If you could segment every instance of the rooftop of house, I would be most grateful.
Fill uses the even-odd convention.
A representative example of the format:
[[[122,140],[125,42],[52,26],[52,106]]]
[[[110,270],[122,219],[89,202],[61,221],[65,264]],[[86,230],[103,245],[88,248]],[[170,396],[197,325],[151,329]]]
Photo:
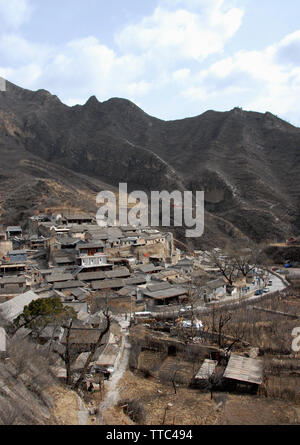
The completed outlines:
[[[6,333],[4,329],[5,328],[0,327],[0,352],[6,352]]]
[[[10,300],[4,303],[0,304],[0,313],[7,321],[12,321],[20,315],[23,311],[25,306],[30,304],[31,302],[40,298],[42,298],[32,291],[28,291],[28,292],[21,294]]]
[[[62,245],[74,245],[79,243],[81,241],[77,238],[67,237],[56,237],[57,244],[58,243]]]
[[[64,214],[63,217],[64,218],[67,220],[84,220],[91,221],[95,218],[94,217],[87,214],[74,213],[72,214]]]
[[[135,286],[127,286],[126,284],[126,286],[118,291],[117,294],[121,296],[122,297],[129,296],[135,293]]]
[[[10,277],[6,277],[0,278],[0,284],[21,284],[26,282],[26,277],[24,276],[14,276]]]
[[[147,287],[147,291],[151,292],[155,292],[164,290],[172,288],[171,284],[167,282],[159,282],[161,283],[153,284],[148,284]]]
[[[125,286],[126,284],[124,280],[122,279],[105,279],[107,280],[99,281],[94,281],[92,282],[92,286],[93,290],[97,290],[114,289],[121,288]]]
[[[205,286],[212,290],[216,289],[220,287],[222,287],[226,285],[225,281],[221,278],[219,279],[218,279],[208,282]]]
[[[179,260],[176,265],[177,266],[183,267],[186,266],[191,266],[191,268],[194,264],[194,260],[192,259],[186,258],[182,258],[184,259]]]
[[[200,380],[207,380],[214,372],[218,363],[217,361],[213,360],[205,359],[199,370],[195,376],[195,379]]]
[[[125,267],[120,267],[122,268],[117,268],[111,271],[109,271],[105,272],[106,277],[109,278],[123,278],[130,277],[131,274],[129,270]]]
[[[21,255],[25,255],[27,254],[27,250],[14,250],[9,252],[8,251],[8,256]]]
[[[164,270],[164,268],[160,266],[157,267],[155,266],[151,263],[152,264],[146,264],[140,265],[136,268],[139,270],[143,273],[147,273],[156,272]]]
[[[94,239],[89,242],[80,242],[77,244],[77,248],[78,250],[85,249],[102,248],[106,247],[102,240],[94,240]]]
[[[130,226],[120,226],[120,229],[124,232],[135,232],[139,229],[137,227],[129,225]]]
[[[71,289],[85,286],[85,283],[82,282],[77,280],[74,280],[70,281],[58,282],[54,283],[53,289],[60,289],[58,290],[67,289]]]
[[[96,224],[86,224],[81,227],[84,227],[88,232],[93,233],[91,232],[98,233],[106,234],[106,228],[101,227]]]
[[[164,234],[160,233],[156,233],[158,234],[144,234],[143,237],[145,240],[154,240],[162,238],[164,238]]]
[[[26,267],[27,265],[23,262],[10,261],[10,262],[3,261],[1,265],[0,263],[0,268],[4,270],[5,269],[22,269]]]
[[[135,235],[136,236],[128,236],[128,233],[126,233],[126,237],[122,238],[122,242],[131,242],[129,241],[136,242],[139,238],[139,237]]]
[[[170,268],[166,270],[162,270],[160,273],[161,276],[166,277],[174,276],[178,276],[180,273],[179,271],[171,268]]]
[[[144,236],[141,234],[136,232],[132,232],[126,231],[128,232],[124,232],[125,236],[128,238],[132,238],[137,239],[142,238],[143,240]]]
[[[85,241],[87,242],[102,241],[106,241],[108,240],[110,235],[108,233],[101,231],[88,230],[87,232],[90,237],[90,238]]]
[[[62,282],[74,280],[74,276],[70,273],[54,273],[52,274],[46,278],[46,281],[49,283]]]
[[[49,238],[45,238],[44,236],[34,235],[33,235],[29,237],[29,241],[36,242],[43,242],[47,240],[49,240]]]
[[[88,296],[88,292],[81,288],[76,288],[71,290],[71,295],[73,296],[80,301],[81,301],[85,300]]]
[[[224,378],[232,379],[244,382],[257,384],[261,385],[263,378],[263,364],[262,360],[249,358],[243,356],[237,355],[232,354],[229,361],[224,374]]]
[[[64,274],[65,270],[66,272],[66,267],[55,267],[57,268],[41,269],[39,270],[40,274],[45,275],[50,275],[58,273],[59,274]]]
[[[53,339],[59,338],[61,337],[63,332],[63,328],[59,326],[48,325],[40,332],[39,333],[39,338],[50,339],[55,340]]]
[[[86,344],[88,345],[97,343],[98,339],[99,339],[100,331],[99,329],[81,328],[73,328],[75,329],[71,329],[69,340],[70,344]],[[61,342],[62,344],[66,344],[66,336],[67,334],[65,329]]]
[[[22,228],[19,226],[7,226],[7,232],[22,232]]]
[[[82,272],[77,275],[77,279],[84,281],[91,281],[102,280],[106,278],[106,274],[105,273],[101,271],[96,271],[98,272]]]
[[[140,275],[134,275],[134,276],[129,278],[125,280],[127,286],[128,285],[138,285],[145,284],[147,282],[147,278],[146,275],[138,274]]]
[[[56,257],[55,260],[56,263],[59,264],[71,264],[75,262],[75,258],[63,257]]]
[[[147,290],[143,292],[145,297],[146,296],[156,300],[161,300],[165,299],[178,297],[183,295],[187,295],[188,292],[187,289],[176,287],[172,287],[167,289],[154,292],[147,291]]]
[[[74,309],[77,314],[78,322],[83,321],[86,323],[90,317],[88,313],[88,303],[86,302],[76,301],[72,301],[70,302],[65,302],[62,304],[66,307],[70,307]]]

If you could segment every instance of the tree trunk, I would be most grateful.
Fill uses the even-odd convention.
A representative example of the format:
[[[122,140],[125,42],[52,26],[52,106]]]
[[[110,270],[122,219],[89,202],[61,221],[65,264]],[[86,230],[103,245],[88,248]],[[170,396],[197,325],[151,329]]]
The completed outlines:
[[[66,344],[65,361],[67,378],[66,380],[66,384],[69,385],[71,385],[72,381],[71,380],[71,366],[70,349],[69,342],[71,330],[73,322],[73,320],[71,320],[71,321],[68,328],[67,327]]]
[[[91,351],[86,361],[83,369],[81,372],[80,376],[74,385],[74,390],[77,390],[84,379],[85,373],[86,375],[89,367],[89,366],[93,359],[96,351],[101,345],[103,337],[104,337],[109,330],[110,328],[111,322],[109,314],[105,314],[107,325],[106,323],[106,328],[102,331],[101,332],[97,342],[93,345],[92,344],[90,349]]]

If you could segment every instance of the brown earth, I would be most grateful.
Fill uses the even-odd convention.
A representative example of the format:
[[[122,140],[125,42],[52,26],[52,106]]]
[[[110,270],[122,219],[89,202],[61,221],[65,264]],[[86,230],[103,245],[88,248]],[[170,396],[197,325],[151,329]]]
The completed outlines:
[[[54,386],[47,391],[52,398],[54,402],[54,407],[52,411],[52,416],[56,419],[56,423],[60,425],[78,425],[78,411],[79,407],[77,394],[74,392],[61,386]]]
[[[289,402],[264,398],[256,396],[239,395],[223,393],[214,393],[212,401],[210,394],[191,389],[179,387],[176,396],[172,386],[166,386],[156,381],[143,378],[127,371],[120,383],[120,389],[122,400],[129,399],[134,399],[141,402],[146,412],[146,425],[158,425],[162,424],[166,407],[172,404],[167,411],[165,424],[172,425],[275,425],[300,423],[300,407]],[[114,419],[118,418],[123,408],[115,407],[110,413],[111,419],[107,416],[107,424],[114,424]],[[221,405],[225,399],[225,406]]]

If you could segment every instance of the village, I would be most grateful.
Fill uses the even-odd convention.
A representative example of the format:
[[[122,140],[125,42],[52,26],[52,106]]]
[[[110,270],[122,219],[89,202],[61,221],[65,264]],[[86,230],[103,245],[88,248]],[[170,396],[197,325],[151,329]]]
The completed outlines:
[[[180,387],[213,395],[218,392],[280,398],[286,387],[281,381],[280,394],[270,390],[270,382],[276,379],[275,365],[281,358],[280,369],[284,368],[284,361],[298,369],[298,355],[286,345],[292,341],[286,319],[290,324],[298,318],[295,288],[287,278],[289,273],[297,285],[300,274],[298,264],[272,265],[263,261],[256,251],[243,249],[230,254],[217,248],[210,251],[188,251],[175,239],[172,232],[145,227],[123,226],[100,227],[93,216],[69,210],[44,214],[37,212],[21,226],[0,226],[0,316],[5,322],[1,332],[0,353],[3,360],[9,359],[9,338],[22,342],[24,338],[53,354],[51,370],[61,384],[75,388],[86,403],[86,416],[99,423],[108,422],[102,412],[115,406],[133,422],[142,423],[136,408],[129,409],[132,399],[124,401],[119,386],[128,371],[140,381],[154,382],[173,388],[176,394]],[[64,318],[40,314],[28,318],[27,308],[40,300],[56,301],[69,311]],[[286,331],[281,348],[272,344],[279,337],[274,325]],[[299,403],[300,395],[295,386],[292,402]],[[168,411],[173,404],[169,402],[165,407],[164,423]]]

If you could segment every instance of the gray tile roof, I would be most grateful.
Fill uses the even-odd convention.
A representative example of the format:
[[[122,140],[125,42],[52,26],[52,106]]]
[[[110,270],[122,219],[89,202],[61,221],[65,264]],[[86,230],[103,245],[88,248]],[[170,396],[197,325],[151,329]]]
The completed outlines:
[[[207,283],[206,286],[207,287],[212,290],[217,289],[217,288],[225,286],[226,283],[225,283],[223,279],[218,279]]]
[[[105,245],[102,240],[92,240],[89,242],[80,242],[77,244],[77,248],[78,250],[81,249],[98,248],[100,247],[101,248],[105,247]]]
[[[133,294],[134,294],[135,290],[135,287],[133,286],[126,286],[123,288],[118,291],[117,290],[118,295],[125,297],[125,296],[129,296]]]
[[[147,285],[147,290],[150,292],[155,292],[163,290],[170,289],[172,286],[167,282],[161,282],[163,283],[151,284]]]
[[[155,292],[143,291],[143,294],[148,297],[156,300],[160,300],[170,298],[178,297],[183,295],[187,295],[188,293],[187,289],[174,287],[171,287],[171,288]]]
[[[69,281],[58,283],[54,283],[53,289],[60,289],[58,290],[65,289],[70,289],[80,287],[84,287],[85,285],[83,282],[75,280],[71,281]]]
[[[27,282],[25,276],[14,276],[12,277],[6,277],[0,278],[0,284],[19,284]]]
[[[97,272],[85,272],[80,273],[77,275],[77,279],[84,281],[93,281],[102,280],[106,278],[106,274],[105,273],[101,271],[97,271]]]
[[[51,275],[56,273],[63,274],[65,272],[66,268],[67,267],[58,267],[54,268],[46,269],[41,269],[39,270],[40,274],[45,275]]]
[[[147,273],[155,271],[156,268],[155,267],[153,264],[144,264],[146,265],[142,265],[138,266],[138,270],[139,270],[144,273]]]
[[[136,275],[134,276],[129,278],[125,280],[126,285],[138,285],[145,284],[147,282],[147,278],[146,275]]]
[[[121,278],[130,277],[130,272],[127,268],[123,267],[125,268],[120,268],[105,272],[106,277],[109,278]]]
[[[28,291],[28,292],[21,294],[10,300],[4,303],[0,304],[0,313],[6,320],[13,321],[17,317],[23,312],[25,306],[30,304],[30,302],[42,298],[36,294],[32,291]]]
[[[101,281],[96,281],[92,282],[92,286],[93,290],[100,290],[109,289],[120,288],[125,286],[125,281],[122,279],[118,279],[112,280],[114,279],[108,280],[109,279]]]
[[[63,264],[74,263],[75,261],[75,259],[67,257],[58,257],[54,259],[57,264]]]
[[[52,274],[46,278],[47,283],[63,282],[67,281],[74,280],[74,276],[70,273],[64,273],[60,274],[58,273],[54,273],[56,274]]]

